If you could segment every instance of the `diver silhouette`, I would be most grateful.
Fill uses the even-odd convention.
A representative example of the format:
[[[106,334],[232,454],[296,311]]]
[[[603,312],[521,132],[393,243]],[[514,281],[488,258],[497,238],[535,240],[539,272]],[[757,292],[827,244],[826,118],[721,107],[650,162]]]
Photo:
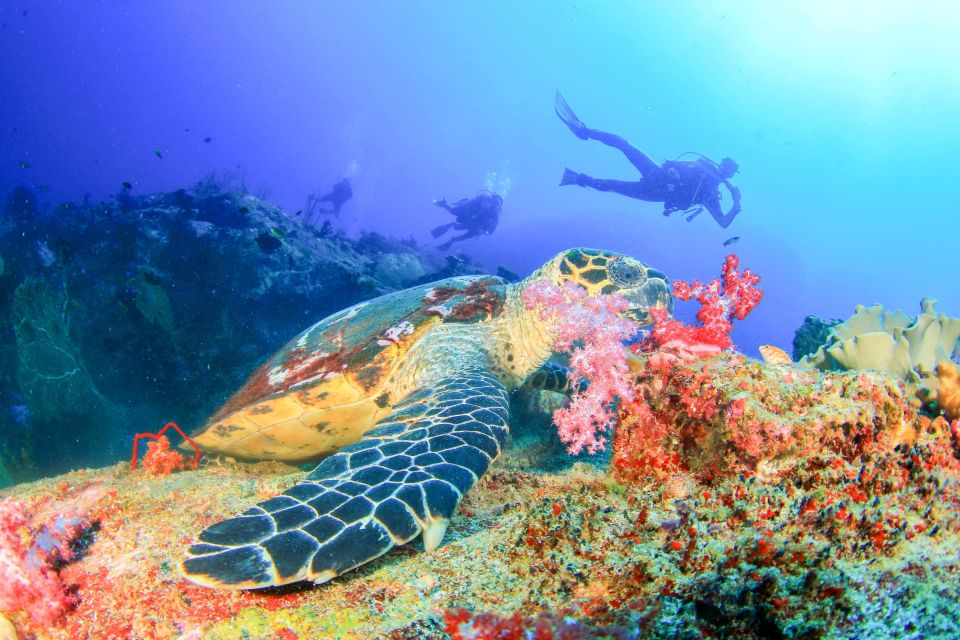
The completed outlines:
[[[352,183],[349,178],[345,178],[334,185],[329,193],[322,196],[311,195],[308,199],[306,210],[306,218],[310,218],[316,215],[332,215],[339,216],[342,205],[351,199],[353,195]],[[329,204],[330,208],[323,207],[324,204]]]
[[[575,114],[558,91],[555,98],[555,110],[558,116],[577,137],[583,140],[593,139],[622,152],[641,175],[641,179],[636,181],[594,178],[565,168],[560,185],[576,185],[619,194],[644,201],[664,203],[663,215],[667,216],[677,211],[689,214],[686,219],[690,221],[706,209],[722,228],[726,228],[740,212],[740,190],[728,181],[739,169],[737,162],[725,157],[719,164],[700,154],[697,160],[668,160],[659,165],[648,156],[618,135],[588,128]],[[733,202],[728,212],[722,211],[720,185],[724,185],[730,192]]]
[[[502,196],[485,191],[481,191],[475,197],[468,199],[462,199],[451,205],[447,203],[445,199],[434,200],[433,204],[445,209],[455,216],[455,221],[437,227],[431,230],[432,237],[437,238],[452,229],[465,231],[465,233],[451,238],[446,242],[436,247],[441,250],[449,249],[454,242],[490,234],[494,231],[498,223],[503,201]]]

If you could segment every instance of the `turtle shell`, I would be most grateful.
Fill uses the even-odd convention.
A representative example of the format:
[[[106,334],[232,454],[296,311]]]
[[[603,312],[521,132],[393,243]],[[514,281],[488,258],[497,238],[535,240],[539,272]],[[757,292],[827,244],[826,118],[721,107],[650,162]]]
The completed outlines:
[[[507,283],[493,276],[460,276],[396,292],[351,306],[315,323],[266,361],[193,438],[201,447],[243,458],[301,461],[325,456],[356,440],[400,398],[393,398],[392,387],[408,350],[440,323],[473,323],[499,316],[503,309]]]

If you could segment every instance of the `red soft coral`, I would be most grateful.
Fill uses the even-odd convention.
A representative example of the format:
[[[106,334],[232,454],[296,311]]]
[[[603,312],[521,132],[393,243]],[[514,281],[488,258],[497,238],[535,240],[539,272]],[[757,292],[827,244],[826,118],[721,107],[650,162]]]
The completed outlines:
[[[51,524],[35,528],[30,525],[25,503],[8,497],[0,503],[0,609],[9,612],[21,609],[27,612],[34,624],[41,626],[50,626],[67,610],[76,604],[76,600],[63,583],[58,572],[58,565],[73,558],[73,543],[90,525],[86,519],[75,515],[63,514],[56,517]]]
[[[589,386],[575,394],[569,406],[553,413],[561,440],[572,455],[585,449],[591,454],[603,449],[605,442],[604,434],[617,419],[609,407],[614,398],[631,399],[633,393],[623,341],[635,335],[640,327],[620,315],[628,309],[628,302],[620,295],[590,296],[581,286],[568,282],[562,287],[552,283],[542,283],[530,287],[523,293],[526,308],[536,310],[548,325],[554,337],[554,349],[570,353],[570,365],[574,379],[588,380]]]
[[[143,459],[142,466],[155,476],[165,476],[175,471],[179,471],[185,469],[185,461],[183,457],[179,452],[170,450],[170,444],[169,439],[165,436],[161,435],[157,440],[149,442],[147,446],[148,450]]]
[[[749,270],[738,271],[739,259],[735,254],[728,254],[723,265],[721,276],[708,283],[677,281],[673,282],[673,294],[676,299],[686,301],[694,298],[702,305],[697,315],[700,326],[690,326],[671,318],[665,309],[652,309],[650,313],[654,326],[649,337],[642,345],[643,349],[663,348],[675,351],[687,358],[713,355],[732,346],[729,336],[733,326],[732,319],[743,320],[759,303],[763,295],[762,290],[757,287],[760,277]]]

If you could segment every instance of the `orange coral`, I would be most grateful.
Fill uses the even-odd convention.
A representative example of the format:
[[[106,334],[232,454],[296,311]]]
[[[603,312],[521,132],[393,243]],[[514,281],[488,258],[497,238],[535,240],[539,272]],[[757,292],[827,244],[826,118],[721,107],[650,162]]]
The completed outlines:
[[[167,437],[161,435],[157,440],[149,442],[147,448],[149,449],[143,459],[143,467],[147,469],[150,473],[156,476],[165,476],[175,471],[179,471],[185,469],[185,462],[183,456],[176,451],[170,451],[170,443]]]
[[[939,378],[939,383],[937,391],[937,403],[948,419],[953,420],[960,419],[960,370],[952,362],[944,360],[938,364],[936,372]]]

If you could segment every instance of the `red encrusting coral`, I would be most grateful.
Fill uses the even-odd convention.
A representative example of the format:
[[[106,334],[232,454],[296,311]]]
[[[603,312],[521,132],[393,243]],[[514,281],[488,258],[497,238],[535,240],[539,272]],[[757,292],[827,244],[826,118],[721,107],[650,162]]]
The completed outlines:
[[[152,475],[160,477],[168,475],[173,472],[185,469],[185,461],[183,457],[179,452],[170,450],[170,444],[169,439],[165,436],[160,436],[157,440],[149,442],[147,446],[148,450],[143,459],[143,467],[149,471]]]
[[[169,450],[169,440],[163,435],[166,431],[172,428],[187,442],[194,448],[194,455],[191,468],[196,469],[199,463],[200,455],[200,449],[193,439],[186,435],[182,429],[174,422],[168,422],[157,434],[146,432],[137,434],[134,438],[131,462],[131,471],[135,470],[138,457],[138,447],[140,440],[144,439],[156,441],[148,444],[148,452],[143,461],[144,466],[152,473],[159,476],[167,475],[175,470],[181,470],[186,467],[184,460],[180,453]]]
[[[567,281],[562,287],[551,283],[543,283],[529,287],[522,294],[527,309],[535,309],[549,326],[554,336],[554,349],[570,353],[570,366],[574,379],[588,380],[589,386],[575,394],[569,406],[554,412],[554,421],[561,439],[571,454],[576,454],[585,449],[591,454],[603,449],[605,441],[604,433],[615,423],[616,416],[609,407],[615,398],[630,399],[632,395],[626,351],[622,343],[637,333],[639,325],[619,315],[628,310],[628,302],[620,295],[605,295],[591,296],[580,286]]]
[[[91,526],[87,519],[79,515],[65,512],[57,515],[48,523],[37,526],[31,523],[26,503],[12,498],[6,498],[0,504],[0,609],[7,612],[22,610],[26,612],[33,624],[43,627],[52,625],[78,602],[76,596],[60,577],[59,567],[75,558],[74,543]]]
[[[452,640],[625,640],[636,637],[636,630],[589,626],[557,612],[543,612],[530,619],[519,615],[501,616],[490,613],[475,614],[465,609],[457,608],[444,611],[443,618],[446,632]]]
[[[727,353],[711,358],[688,360],[660,351],[639,355],[638,375],[633,379],[635,400],[620,403],[620,422],[614,443],[613,466],[617,473],[630,480],[679,472],[689,473],[699,480],[709,482],[743,473],[754,475],[765,465],[769,467],[826,452],[848,461],[877,446],[884,450],[914,441],[915,435],[906,425],[911,412],[902,391],[890,381],[880,381],[861,373],[836,374],[843,380],[820,385],[816,372],[783,371],[767,368],[740,355]]]
[[[666,309],[651,309],[650,313],[654,326],[648,338],[641,344],[641,348],[648,351],[657,348],[669,349],[689,358],[713,355],[732,346],[729,335],[733,327],[733,319],[742,320],[758,305],[764,293],[756,286],[761,278],[749,270],[738,271],[739,259],[735,254],[728,254],[724,262],[721,277],[708,283],[673,281],[673,295],[677,300],[687,301],[694,298],[702,305],[696,316],[700,326],[690,326],[671,318]]]

